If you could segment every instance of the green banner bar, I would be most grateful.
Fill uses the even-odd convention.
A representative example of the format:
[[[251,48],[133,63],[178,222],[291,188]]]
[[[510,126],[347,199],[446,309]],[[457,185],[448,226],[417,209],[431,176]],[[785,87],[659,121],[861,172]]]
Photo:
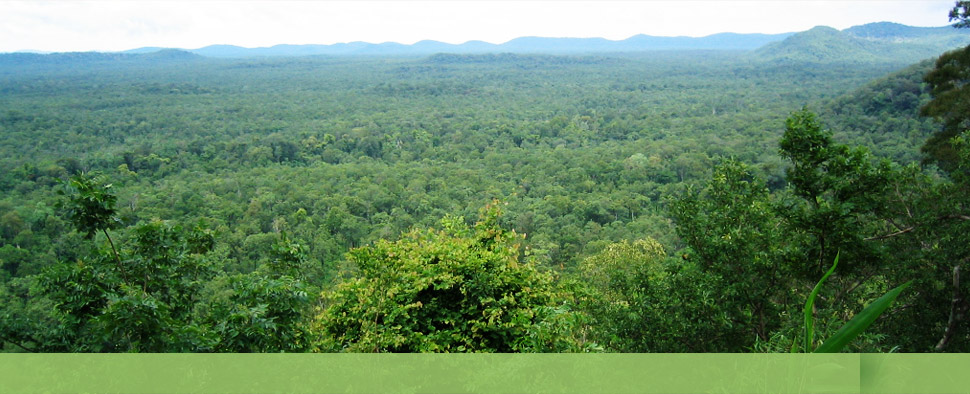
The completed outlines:
[[[862,354],[860,358],[862,375],[862,393],[965,393],[970,392],[970,355],[966,354]]]
[[[488,354],[437,355],[423,354],[396,355],[346,354],[110,354],[100,355],[78,354],[0,354],[0,392],[9,393],[394,393],[802,393],[859,393],[859,354],[818,355],[710,354]]]

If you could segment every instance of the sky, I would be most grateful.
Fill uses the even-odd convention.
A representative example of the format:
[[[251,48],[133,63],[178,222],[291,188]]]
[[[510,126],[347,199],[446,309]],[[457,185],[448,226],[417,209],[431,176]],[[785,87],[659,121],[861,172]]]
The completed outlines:
[[[283,44],[329,44],[355,41],[412,43],[422,40],[435,40],[455,44],[475,39],[498,44],[522,36],[563,37],[601,37],[613,40],[622,40],[638,34],[699,37],[724,32],[747,33],[778,33],[803,31],[821,25],[842,29],[871,22],[888,21],[915,26],[942,26],[948,24],[947,14],[954,1],[919,0],[897,1],[863,0],[769,0],[753,1],[651,0],[593,1],[529,0],[335,1],[196,0],[26,1],[0,0],[0,53],[27,50],[52,52],[73,51],[118,51],[142,47],[161,47],[193,49],[215,44],[261,47]]]

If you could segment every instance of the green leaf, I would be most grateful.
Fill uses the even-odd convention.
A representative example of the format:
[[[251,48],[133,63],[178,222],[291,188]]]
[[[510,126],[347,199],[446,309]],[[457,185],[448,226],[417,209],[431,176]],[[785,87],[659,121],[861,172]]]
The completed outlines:
[[[831,337],[815,350],[816,353],[833,353],[841,351],[845,346],[853,340],[871,325],[893,302],[904,289],[911,285],[912,280],[890,291],[875,301],[861,312],[854,317],[841,328]]]
[[[839,251],[832,266],[823,276],[816,285],[807,300],[804,309],[805,335],[803,348],[804,352],[810,352],[814,334],[814,325],[812,313],[813,306],[817,295],[820,290],[823,283],[834,271],[838,264],[840,253]]]

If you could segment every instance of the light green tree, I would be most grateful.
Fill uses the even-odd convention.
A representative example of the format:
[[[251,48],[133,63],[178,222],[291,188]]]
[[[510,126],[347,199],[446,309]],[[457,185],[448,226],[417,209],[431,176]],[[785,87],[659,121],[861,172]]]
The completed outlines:
[[[517,352],[561,349],[564,338],[542,326],[561,312],[556,309],[556,294],[551,275],[522,260],[521,236],[499,226],[500,203],[494,201],[482,211],[480,219],[473,227],[468,227],[461,218],[448,217],[442,220],[443,229],[411,230],[396,241],[381,240],[372,245],[353,250],[347,255],[358,271],[324,296],[327,306],[318,317],[318,324],[325,338],[319,347],[326,351],[381,352]]]

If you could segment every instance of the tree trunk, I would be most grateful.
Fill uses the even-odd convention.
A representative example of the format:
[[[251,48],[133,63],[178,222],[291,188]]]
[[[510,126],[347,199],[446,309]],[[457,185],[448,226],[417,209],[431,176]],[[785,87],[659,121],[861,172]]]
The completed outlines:
[[[970,306],[964,299],[960,291],[960,280],[959,276],[960,272],[960,265],[955,265],[953,269],[953,296],[951,304],[951,309],[948,324],[943,337],[935,347],[936,351],[943,351],[955,335],[959,324],[964,318],[967,311]]]

